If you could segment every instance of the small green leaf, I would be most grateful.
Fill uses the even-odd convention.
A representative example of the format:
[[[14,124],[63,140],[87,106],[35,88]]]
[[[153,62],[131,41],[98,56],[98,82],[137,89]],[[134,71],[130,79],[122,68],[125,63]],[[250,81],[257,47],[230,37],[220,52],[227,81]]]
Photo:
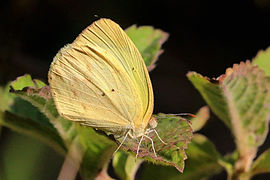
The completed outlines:
[[[153,151],[152,145],[149,139],[145,138],[144,139],[141,144],[139,154],[138,152],[138,157],[152,162],[158,164],[167,165],[173,166],[181,172],[183,171],[184,167],[184,161],[187,157],[184,150],[187,148],[187,145],[190,141],[192,137],[192,130],[189,123],[186,119],[172,115],[168,115],[159,113],[161,114],[156,115],[155,117],[158,123],[157,127],[155,128],[158,133],[160,137],[166,144],[163,143],[153,131],[148,136],[152,139],[154,143],[154,147],[156,151],[157,157],[155,155]],[[128,150],[134,154],[136,154],[140,138],[132,139],[128,136],[127,140],[124,143],[122,147],[126,150]],[[118,140],[122,143],[122,138]]]
[[[257,174],[264,173],[270,173],[270,149],[267,150],[258,157],[253,164],[251,168],[251,171],[250,172],[252,175],[253,176]]]
[[[270,76],[270,47],[268,47],[265,51],[263,50],[259,51],[256,56],[254,59],[253,57],[252,64],[257,65],[258,65],[258,67],[264,70],[266,75],[269,76]]]
[[[154,69],[156,60],[158,59],[159,55],[161,55],[163,51],[161,48],[162,44],[168,39],[169,34],[161,30],[157,29],[155,29],[151,26],[142,26],[138,27],[134,25],[124,30],[134,43],[140,52],[144,60],[147,67],[148,67],[148,71]]]
[[[158,166],[154,166],[151,164],[145,164],[142,174],[143,174],[143,180],[151,179],[162,180],[164,179],[169,180],[173,180],[177,179],[182,180],[199,180],[206,179],[218,173],[223,169],[221,165],[219,165],[220,157],[221,157],[216,150],[214,145],[204,136],[199,134],[195,134],[192,139],[188,149],[186,151],[188,158],[186,161],[186,166],[182,175],[174,169],[170,167]]]
[[[31,76],[28,74],[26,74],[26,75],[18,77],[17,79],[12,82],[12,86],[11,87],[15,90],[21,90],[25,87],[29,87],[38,88],[38,89],[46,85],[43,82],[39,80],[32,80]]]
[[[209,108],[208,106],[202,106],[204,107],[200,108],[196,115],[196,117],[191,119],[191,126],[193,130],[193,132],[199,131],[206,123],[209,118],[210,115]]]
[[[133,180],[135,179],[135,175],[139,167],[143,160],[137,159],[132,155],[126,153],[122,151],[119,151],[114,155],[113,160],[113,165],[115,173],[123,180]]]

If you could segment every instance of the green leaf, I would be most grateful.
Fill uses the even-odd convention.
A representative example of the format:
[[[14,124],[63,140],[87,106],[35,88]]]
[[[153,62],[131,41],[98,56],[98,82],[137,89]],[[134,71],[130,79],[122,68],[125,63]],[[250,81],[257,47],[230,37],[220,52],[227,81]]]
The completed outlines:
[[[12,88],[15,90],[21,90],[25,87],[31,87],[39,89],[40,88],[46,85],[43,82],[39,80],[32,80],[31,76],[27,74],[26,75],[18,77],[17,79],[12,82]]]
[[[218,173],[223,169],[219,162],[221,157],[216,150],[214,145],[204,136],[199,134],[195,134],[192,139],[188,149],[186,151],[188,158],[186,162],[186,167],[182,175],[174,169],[170,167],[158,166],[154,166],[151,164],[145,164],[142,174],[143,174],[143,180],[151,179],[162,180],[164,179],[169,180],[173,180],[177,179],[182,180],[195,180],[206,179]]]
[[[13,97],[9,92],[9,85],[5,86],[7,87],[1,87],[0,85],[0,113],[1,113],[9,109],[10,109],[10,107],[13,103],[14,99],[14,95]],[[1,123],[0,124],[0,136],[1,134],[1,129],[2,131]],[[1,119],[0,121],[1,122]]]
[[[4,87],[0,87],[0,111],[4,112],[5,110],[9,110],[11,106],[13,103],[15,97],[10,94],[9,91],[10,87],[9,89],[9,83],[8,85]]]
[[[94,179],[99,173],[102,168],[104,168],[110,160],[113,154],[117,147],[117,144],[112,140],[107,137],[105,133],[96,131],[92,128],[90,127],[77,125],[78,134],[79,136],[82,148],[82,152],[84,152],[83,157],[83,158],[80,169],[81,174],[84,179]]]
[[[204,107],[200,108],[196,115],[196,117],[195,117],[190,120],[191,122],[191,126],[193,130],[193,132],[199,131],[206,123],[209,118],[210,115],[209,108],[208,106],[202,106]]]
[[[162,44],[168,39],[169,35],[169,34],[159,29],[155,29],[151,26],[142,26],[138,27],[134,25],[124,30],[134,43],[140,52],[142,56],[149,71],[155,68],[155,63],[158,58],[163,52],[161,48]]]
[[[138,159],[137,159],[132,155],[126,153],[122,151],[119,151],[114,155],[113,160],[113,165],[115,173],[123,180],[133,180],[135,179],[135,175],[138,169],[142,162],[142,160]]]
[[[53,147],[58,151],[63,153],[66,150],[62,140],[59,136],[55,128],[50,124],[48,120],[36,107],[32,106],[29,102],[25,101],[10,93],[9,94],[10,87],[9,83],[5,88],[1,88],[0,95],[1,102],[0,119],[0,124],[18,132],[26,134],[37,137]],[[33,83],[30,83],[29,80],[31,77],[29,76],[17,78],[15,85],[18,88],[22,88],[23,83],[19,79],[23,81],[27,80],[26,83],[28,86],[29,84],[33,85]]]
[[[0,112],[0,124],[13,130],[17,132],[25,134],[36,137],[42,140],[48,144],[49,145],[53,147],[59,152],[64,153],[66,150],[65,145],[61,138],[55,130],[49,127],[37,122],[30,119],[21,117],[7,111],[5,112]]]
[[[195,73],[189,73],[188,77],[196,88],[197,88],[211,108],[226,124],[229,124],[233,132],[239,154],[239,160],[236,164],[236,169],[243,171],[247,171],[250,167],[252,161],[256,154],[258,146],[259,146],[263,143],[268,132],[268,126],[270,114],[270,110],[269,106],[270,100],[270,78],[264,75],[263,71],[257,67],[252,65],[248,61],[245,63],[241,62],[239,65],[235,64],[232,68],[227,69],[226,74],[222,76],[214,82]],[[224,115],[228,114],[228,116]]]
[[[270,149],[268,149],[258,157],[253,164],[251,168],[251,171],[250,172],[252,175],[253,176],[257,174],[264,173],[270,173]]]
[[[195,87],[201,94],[204,99],[210,107],[213,112],[230,128],[231,124],[226,100],[222,94],[222,90],[218,82],[219,81],[213,81],[211,82],[209,78],[203,76],[195,72],[189,72],[187,75],[188,78],[192,83]]]
[[[153,179],[156,180],[179,180],[177,179],[181,180],[182,175],[179,171],[172,167],[168,166],[155,165],[150,163],[144,163],[143,166],[142,174],[142,178],[140,179],[145,180]]]
[[[217,151],[213,143],[210,141],[204,136],[200,134],[195,134],[189,147],[187,151],[187,154],[189,158],[187,161],[187,166],[185,170],[181,179],[203,179],[208,178],[218,173],[223,169],[221,165],[220,166],[219,161],[223,161],[221,156]]]
[[[184,161],[187,157],[184,150],[187,148],[187,145],[190,141],[192,137],[192,130],[188,121],[187,120],[177,116],[171,115],[161,114],[161,113],[155,116],[158,124],[156,128],[155,128],[158,133],[160,137],[166,144],[160,141],[157,135],[153,132],[148,135],[154,142],[154,147],[156,151],[157,157],[155,155],[153,151],[152,145],[149,139],[146,138],[145,137],[140,146],[140,150],[138,154],[138,157],[151,162],[158,164],[173,166],[181,172],[183,171],[184,167]],[[131,139],[128,135],[127,139],[121,147],[127,150],[136,154],[140,138],[136,139]],[[123,138],[117,140],[121,143]]]
[[[264,70],[266,75],[269,76],[270,74],[270,47],[268,47],[265,51],[263,50],[259,51],[256,56],[254,59],[253,57],[252,64],[257,65],[258,65],[258,67]]]

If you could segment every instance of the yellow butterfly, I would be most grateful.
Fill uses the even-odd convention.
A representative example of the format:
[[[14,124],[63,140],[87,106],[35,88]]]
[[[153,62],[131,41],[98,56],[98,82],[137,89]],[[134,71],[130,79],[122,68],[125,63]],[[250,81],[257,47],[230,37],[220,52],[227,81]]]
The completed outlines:
[[[149,138],[152,143],[152,147],[155,153],[154,145],[152,139],[146,135],[152,132],[158,133],[154,129],[157,124],[152,117],[154,99],[152,87],[147,69],[143,59],[137,48],[120,26],[111,20],[102,18],[89,26],[76,38],[72,44],[69,44],[62,48],[54,58],[50,68],[48,76],[49,82],[56,107],[60,115],[69,120],[79,122],[80,124],[100,129],[109,132],[118,137],[124,137],[124,139],[118,148],[119,148],[128,136],[134,139],[140,138],[137,154],[138,155],[140,145],[144,137]]]

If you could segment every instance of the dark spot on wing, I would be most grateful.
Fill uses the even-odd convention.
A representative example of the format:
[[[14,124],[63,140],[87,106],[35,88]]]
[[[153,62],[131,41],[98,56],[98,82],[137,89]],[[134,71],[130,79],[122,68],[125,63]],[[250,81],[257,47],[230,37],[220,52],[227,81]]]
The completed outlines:
[[[112,89],[112,93],[113,92],[116,90]]]
[[[85,110],[88,108],[83,104],[82,103],[82,108]]]
[[[134,71],[135,69],[133,66],[132,70]]]

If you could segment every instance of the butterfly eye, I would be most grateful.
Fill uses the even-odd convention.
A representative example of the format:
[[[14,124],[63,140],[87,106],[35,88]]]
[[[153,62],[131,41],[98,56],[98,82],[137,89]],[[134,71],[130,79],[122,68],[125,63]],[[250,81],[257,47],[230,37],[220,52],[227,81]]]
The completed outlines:
[[[104,92],[100,95],[105,96],[105,93]]]

